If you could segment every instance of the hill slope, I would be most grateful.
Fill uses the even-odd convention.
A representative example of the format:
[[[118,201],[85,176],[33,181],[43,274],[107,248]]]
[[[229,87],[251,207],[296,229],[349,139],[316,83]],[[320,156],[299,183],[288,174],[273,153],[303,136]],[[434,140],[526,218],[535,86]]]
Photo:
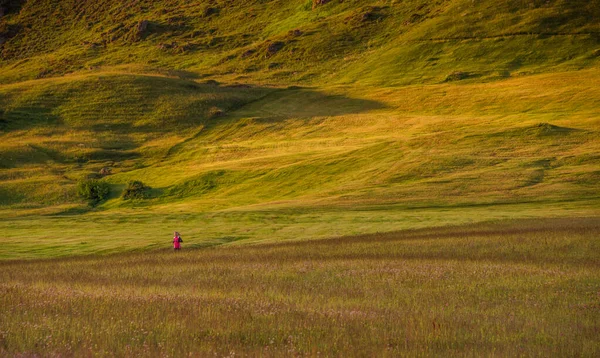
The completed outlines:
[[[527,1],[518,0],[492,1],[444,0],[380,1],[367,0],[341,1],[321,1],[324,5],[316,6],[310,1],[264,1],[260,0],[191,2],[182,0],[160,1],[82,1],[30,0],[8,8],[0,26],[3,82],[61,75],[67,73],[126,64],[137,70],[151,71],[186,70],[190,76],[248,79],[282,83],[296,82],[319,83],[335,81],[366,81],[381,84],[427,83],[443,81],[452,72],[463,71],[474,77],[505,77],[511,74],[583,68],[598,64],[600,31],[600,1]]]
[[[251,1],[190,3],[186,1],[28,1],[4,4],[0,24],[2,60],[0,70],[0,228],[5,242],[27,235],[40,251],[17,245],[0,252],[0,257],[37,256],[120,250],[112,240],[134,230],[139,238],[124,246],[129,249],[158,244],[156,235],[168,235],[173,227],[199,235],[192,244],[223,243],[244,240],[311,238],[524,216],[598,215],[600,185],[600,89],[599,1],[435,1],[330,1],[320,5],[305,1]],[[76,195],[77,181],[101,176],[111,187],[111,197],[93,208]],[[152,188],[146,199],[130,201],[120,197],[129,180],[141,180]],[[100,175],[101,168],[110,168],[111,175]]]

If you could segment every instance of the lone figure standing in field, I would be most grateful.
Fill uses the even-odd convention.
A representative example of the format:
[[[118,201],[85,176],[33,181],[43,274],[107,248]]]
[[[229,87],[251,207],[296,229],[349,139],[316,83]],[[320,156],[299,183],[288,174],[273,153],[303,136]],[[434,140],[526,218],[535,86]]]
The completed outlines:
[[[174,232],[173,244],[174,250],[180,250],[181,248],[181,244],[183,241],[178,232]]]

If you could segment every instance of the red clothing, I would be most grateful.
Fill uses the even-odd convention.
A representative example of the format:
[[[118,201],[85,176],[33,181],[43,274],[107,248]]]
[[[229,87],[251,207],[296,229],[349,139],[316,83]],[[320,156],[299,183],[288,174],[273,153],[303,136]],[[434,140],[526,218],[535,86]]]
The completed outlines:
[[[174,249],[179,249],[181,248],[181,244],[182,240],[180,237],[174,237],[173,239],[173,243]]]

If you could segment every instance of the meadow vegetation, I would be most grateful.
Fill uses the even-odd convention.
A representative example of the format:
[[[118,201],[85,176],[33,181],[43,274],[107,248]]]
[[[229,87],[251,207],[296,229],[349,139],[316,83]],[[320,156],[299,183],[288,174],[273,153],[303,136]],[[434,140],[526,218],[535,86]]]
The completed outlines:
[[[0,356],[58,355],[181,356],[187,355],[464,356],[599,356],[600,263],[600,0],[438,0],[224,1],[0,0]],[[174,230],[183,233],[184,252],[167,251]]]
[[[139,248],[161,242],[160,236],[178,228],[208,242],[232,236],[253,240],[306,237],[299,229],[338,219],[316,235],[354,234],[513,217],[520,206],[523,216],[598,215],[600,146],[598,139],[600,99],[600,71],[592,70],[546,74],[489,83],[443,84],[394,88],[334,86],[318,88],[245,87],[196,83],[192,81],[145,75],[98,75],[37,81],[33,88],[28,83],[3,86],[5,131],[0,145],[2,170],[0,220],[6,257],[41,256],[106,249],[107,241],[117,241],[112,247],[132,248],[114,238],[126,236]],[[77,181],[99,178],[110,186],[111,195],[93,209],[75,193]],[[130,181],[141,181],[149,187],[142,200],[123,200],[123,192]],[[110,232],[91,233],[86,227],[97,220],[112,222]],[[295,221],[294,216],[314,219],[281,235],[278,228]],[[131,228],[157,222],[165,223],[154,231],[141,228],[135,235],[124,234]],[[31,250],[32,243],[43,244],[39,251]],[[112,168],[107,176],[99,174],[105,167]],[[106,236],[97,240],[79,239],[91,236]],[[87,242],[90,246],[73,246],[73,242]],[[312,210],[321,213],[322,219],[308,213]],[[41,230],[35,229],[40,222],[46,223]],[[48,244],[57,250],[42,249]],[[14,250],[15,245],[30,250]]]
[[[148,195],[148,191],[149,192],[151,188],[147,186],[142,182],[137,180],[133,180],[128,182],[123,192],[122,198],[126,200],[145,199]]]
[[[600,221],[596,218],[520,221],[424,229],[322,240],[193,249],[174,252],[164,249],[124,255],[0,262],[0,355],[76,355],[179,356],[233,355],[386,356],[597,356],[600,352],[598,315],[600,311]]]
[[[92,205],[102,201],[107,198],[110,192],[110,188],[108,184],[99,180],[91,179],[85,179],[79,181],[77,185],[77,193],[81,198],[89,200]]]

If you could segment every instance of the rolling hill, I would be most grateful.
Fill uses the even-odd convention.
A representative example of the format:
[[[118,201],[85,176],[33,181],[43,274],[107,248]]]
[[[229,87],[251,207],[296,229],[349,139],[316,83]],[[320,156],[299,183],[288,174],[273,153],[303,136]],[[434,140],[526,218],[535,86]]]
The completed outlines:
[[[596,1],[251,1],[67,1],[31,0],[0,2],[0,226],[6,243],[26,235],[38,250],[11,243],[0,249],[0,258],[34,257],[115,251],[154,247],[175,227],[190,234],[194,245],[263,240],[316,238],[517,217],[582,216],[598,215],[600,172],[600,67],[600,2]],[[111,186],[109,199],[92,206],[77,195],[77,182],[97,177]],[[143,200],[124,200],[120,195],[130,180],[139,180],[151,188]],[[114,238],[136,233],[130,243],[114,242]]]
[[[0,356],[313,356],[562,356],[600,357],[600,113],[600,0],[160,0],[0,0]],[[182,233],[183,250],[170,248],[173,230]]]

